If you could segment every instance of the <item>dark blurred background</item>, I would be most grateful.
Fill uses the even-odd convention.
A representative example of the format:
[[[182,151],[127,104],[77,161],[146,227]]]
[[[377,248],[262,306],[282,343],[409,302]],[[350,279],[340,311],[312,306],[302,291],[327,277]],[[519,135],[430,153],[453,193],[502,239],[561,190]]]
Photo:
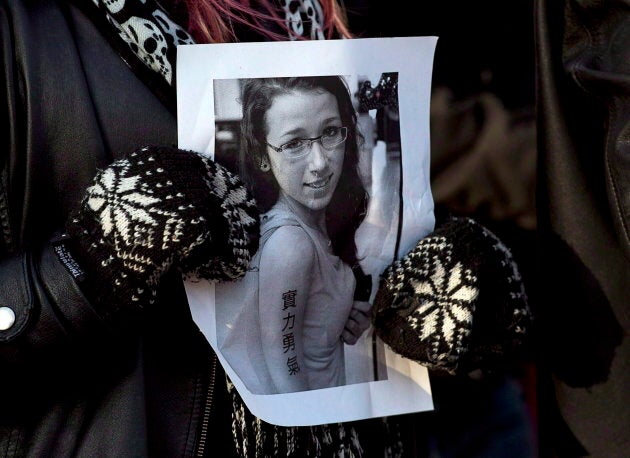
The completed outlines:
[[[510,248],[522,274],[531,307],[535,310],[536,296],[532,280],[535,258],[535,180],[536,158],[533,0],[517,0],[390,2],[371,0],[344,0],[352,30],[361,37],[438,36],[434,63],[431,109],[431,184],[437,212],[471,216],[491,230]],[[537,422],[536,370],[533,361],[526,357],[481,379],[432,377],[435,411],[416,415],[413,424],[417,435],[424,437],[425,449],[415,451],[416,456],[447,457],[530,457],[539,455]]]

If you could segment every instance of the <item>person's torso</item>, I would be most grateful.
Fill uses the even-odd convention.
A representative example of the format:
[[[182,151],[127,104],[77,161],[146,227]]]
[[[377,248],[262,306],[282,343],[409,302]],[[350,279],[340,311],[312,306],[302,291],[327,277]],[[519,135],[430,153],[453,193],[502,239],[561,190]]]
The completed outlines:
[[[304,363],[308,370],[309,388],[314,389],[342,385],[345,381],[345,373],[343,343],[340,337],[346,323],[352,306],[355,281],[351,268],[333,253],[330,241],[320,230],[310,226],[303,221],[284,204],[278,203],[262,217],[261,225],[262,243],[260,251],[264,250],[264,242],[280,225],[294,225],[300,227],[307,236],[315,251],[314,266],[309,284],[309,294],[306,302],[303,331]]]

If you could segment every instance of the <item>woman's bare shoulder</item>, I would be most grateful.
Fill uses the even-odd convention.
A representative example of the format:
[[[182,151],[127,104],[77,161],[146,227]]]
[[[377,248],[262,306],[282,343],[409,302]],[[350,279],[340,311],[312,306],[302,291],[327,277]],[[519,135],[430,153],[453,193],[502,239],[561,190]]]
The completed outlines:
[[[261,261],[280,263],[288,267],[297,265],[311,267],[315,253],[315,249],[313,241],[304,229],[297,225],[289,225],[277,228],[265,243],[261,255]]]

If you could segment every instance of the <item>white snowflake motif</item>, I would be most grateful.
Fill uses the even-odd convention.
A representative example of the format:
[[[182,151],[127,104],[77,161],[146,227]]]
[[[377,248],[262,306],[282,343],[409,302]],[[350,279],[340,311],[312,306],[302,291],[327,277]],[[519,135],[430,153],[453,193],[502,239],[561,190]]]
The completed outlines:
[[[421,280],[411,280],[410,283],[414,290],[419,305],[410,318],[410,323],[418,332],[420,339],[425,340],[433,340],[434,356],[438,362],[442,361],[446,363],[463,350],[461,339],[469,334],[474,310],[474,302],[478,295],[477,280],[468,269],[464,268],[458,261],[451,269],[447,269],[441,260],[437,258],[428,277]]]
[[[127,176],[129,165],[128,161],[122,161],[119,167],[111,167],[105,170],[99,177],[97,181],[88,191],[89,198],[87,204],[91,210],[98,214],[105,238],[111,236],[117,244],[122,241],[127,245],[138,242],[138,235],[153,233],[152,228],[158,224],[150,212],[151,208],[161,200],[143,191],[139,183],[141,177],[137,175],[133,176]],[[145,245],[152,245],[152,238],[148,236],[145,240]]]

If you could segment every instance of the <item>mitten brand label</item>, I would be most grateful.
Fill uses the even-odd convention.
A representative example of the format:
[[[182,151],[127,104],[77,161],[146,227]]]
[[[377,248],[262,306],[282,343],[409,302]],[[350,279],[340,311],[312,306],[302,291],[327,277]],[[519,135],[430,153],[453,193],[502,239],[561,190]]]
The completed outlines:
[[[62,244],[56,244],[53,248],[58,257],[61,262],[76,280],[80,280],[84,277],[84,272],[68,250],[66,246]]]

